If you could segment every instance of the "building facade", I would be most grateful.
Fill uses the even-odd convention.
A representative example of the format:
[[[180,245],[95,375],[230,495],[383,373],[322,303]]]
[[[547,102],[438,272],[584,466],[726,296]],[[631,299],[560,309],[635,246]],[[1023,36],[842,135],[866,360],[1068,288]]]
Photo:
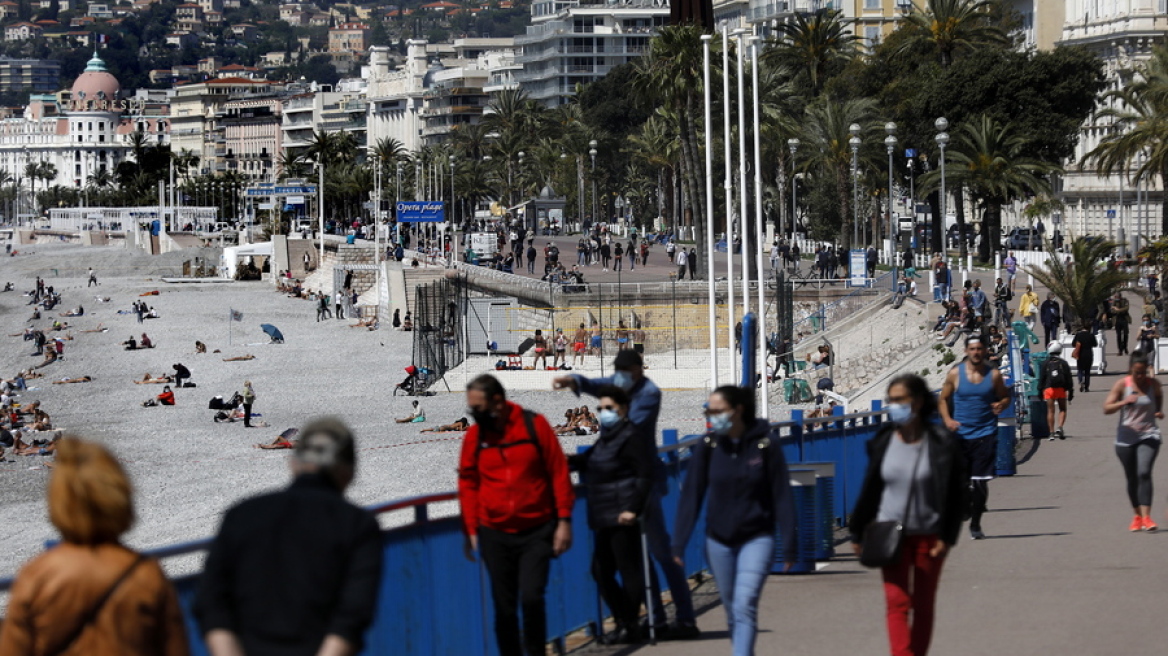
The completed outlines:
[[[16,59],[5,57],[0,57],[0,89],[7,91],[16,90],[26,90],[35,93],[52,93],[60,89],[60,63],[54,60],[24,59]]]
[[[577,86],[601,79],[615,66],[627,63],[647,52],[651,37],[669,21],[669,4],[661,0],[623,0],[617,4],[599,0],[535,0],[531,5],[532,22],[525,34],[515,38],[516,46],[522,50],[516,61],[524,67],[517,77],[520,87],[533,99],[552,107],[564,104],[574,95]]]

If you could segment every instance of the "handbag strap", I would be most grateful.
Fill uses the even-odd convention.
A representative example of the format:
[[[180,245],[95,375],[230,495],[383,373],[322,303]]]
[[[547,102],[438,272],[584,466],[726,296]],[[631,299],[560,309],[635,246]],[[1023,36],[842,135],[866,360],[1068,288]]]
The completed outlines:
[[[146,560],[146,556],[139,553],[134,561],[106,591],[102,597],[95,603],[77,626],[60,647],[50,653],[54,656],[64,653],[70,649],[82,634],[96,618],[114,593],[142,562]]]
[[[920,462],[927,444],[927,436],[921,435],[921,446],[914,464],[913,471],[909,483],[909,492],[906,499],[905,510],[900,521],[902,526],[907,525],[907,521],[912,502],[916,489],[916,477],[919,467]]]

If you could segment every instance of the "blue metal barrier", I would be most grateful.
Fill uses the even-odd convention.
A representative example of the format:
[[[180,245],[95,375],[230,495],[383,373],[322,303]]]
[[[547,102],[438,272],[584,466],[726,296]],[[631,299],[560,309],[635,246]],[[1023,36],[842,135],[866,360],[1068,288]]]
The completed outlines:
[[[460,520],[457,516],[430,519],[429,505],[457,500],[454,491],[388,502],[368,508],[376,514],[413,511],[413,523],[383,532],[385,566],[378,609],[363,654],[381,654],[391,645],[393,653],[430,656],[452,654],[494,656],[497,652],[493,635],[493,618],[487,576],[479,564],[465,560]],[[800,568],[795,571],[814,571],[814,561],[826,556],[824,540],[832,533],[825,523],[822,470],[815,463],[833,463],[834,506],[825,519],[833,526],[842,525],[859,492],[866,466],[865,442],[879,429],[879,402],[875,402],[871,413],[806,419],[796,410],[792,422],[774,423],[774,429],[792,469],[813,474],[814,485],[807,485],[800,508]],[[587,528],[585,494],[579,494],[572,521],[576,530],[573,548],[553,562],[547,594],[548,639],[559,643],[572,631],[596,626],[601,612],[598,592],[590,574],[592,540]],[[664,430],[660,452],[667,474],[662,502],[667,528],[672,534],[681,485],[688,469],[688,450],[702,437],[694,434],[680,439],[677,430]],[[174,579],[194,656],[208,655],[190,611],[197,585],[197,574]],[[686,574],[691,576],[707,569],[704,550],[705,516],[701,514],[685,552]],[[210,539],[147,550],[146,555],[162,558],[206,551]],[[0,579],[0,591],[7,590],[13,581]]]

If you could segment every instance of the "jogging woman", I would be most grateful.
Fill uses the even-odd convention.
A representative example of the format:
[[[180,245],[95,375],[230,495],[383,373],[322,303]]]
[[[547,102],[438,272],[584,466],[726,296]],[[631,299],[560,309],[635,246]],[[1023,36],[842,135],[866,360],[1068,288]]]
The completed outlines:
[[[1104,404],[1104,414],[1120,413],[1116,442],[1116,452],[1123,466],[1127,482],[1128,497],[1135,513],[1129,531],[1155,531],[1158,527],[1150,516],[1153,491],[1152,469],[1160,448],[1162,438],[1156,420],[1163,418],[1163,394],[1160,382],[1149,375],[1149,359],[1138,352],[1131,359],[1128,375],[1115,383]]]

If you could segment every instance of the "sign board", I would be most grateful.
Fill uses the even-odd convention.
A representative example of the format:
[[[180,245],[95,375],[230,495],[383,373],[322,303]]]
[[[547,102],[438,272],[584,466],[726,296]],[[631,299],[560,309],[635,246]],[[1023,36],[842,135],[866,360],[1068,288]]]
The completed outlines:
[[[301,195],[292,195],[288,196],[285,202],[289,205],[305,205],[305,196]]]
[[[868,287],[866,259],[866,251],[863,249],[852,249],[849,253],[849,287]]]
[[[316,194],[316,186],[269,186],[271,187],[251,188],[246,190],[246,196],[266,196],[277,195],[300,194]]]
[[[444,209],[444,203],[440,201],[420,201],[418,202],[399,202],[396,206],[398,221],[403,222],[445,222]]]
[[[274,209],[274,203],[261,203],[258,205],[258,209],[263,210],[270,210]]]
[[[1115,209],[1108,209],[1106,213],[1106,217],[1109,219],[1113,219],[1116,218],[1117,214]]]
[[[911,148],[905,150],[905,157],[908,158],[914,158],[916,155],[916,150]]]

